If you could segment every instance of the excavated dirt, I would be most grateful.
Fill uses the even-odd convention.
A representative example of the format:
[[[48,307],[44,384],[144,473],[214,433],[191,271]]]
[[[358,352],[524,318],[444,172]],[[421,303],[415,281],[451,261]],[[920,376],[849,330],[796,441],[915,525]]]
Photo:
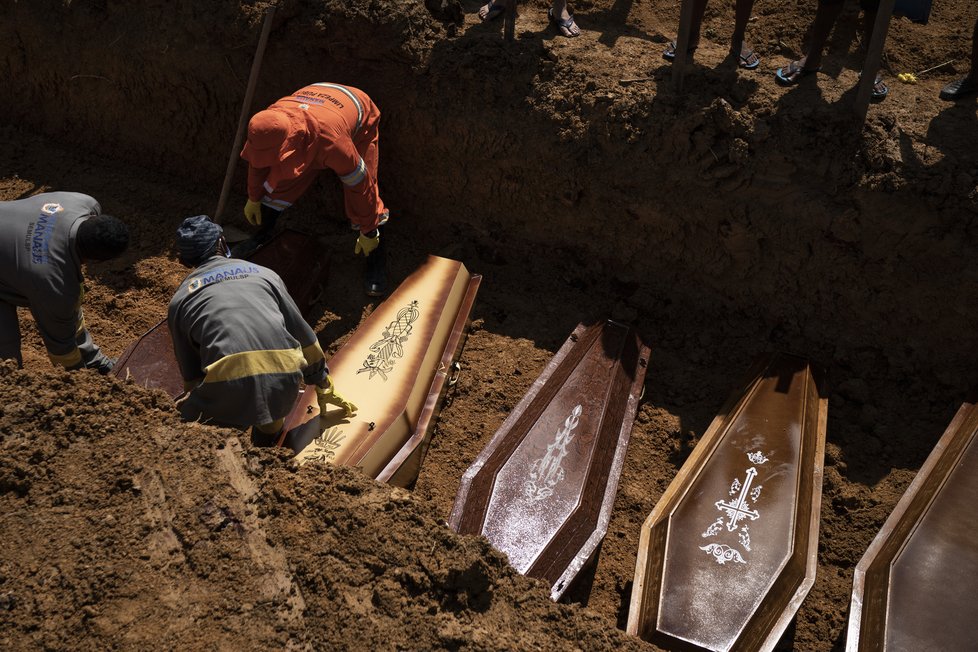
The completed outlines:
[[[596,0],[571,3],[584,34],[573,41],[554,36],[543,1],[523,2],[514,43],[501,41],[502,21],[479,24],[476,1],[284,0],[279,8],[253,105],[257,108],[311,81],[339,81],[366,89],[383,111],[380,184],[394,215],[389,231],[392,278],[401,280],[431,253],[453,257],[484,276],[457,384],[447,397],[419,478],[410,494],[375,484],[351,469],[292,467],[285,456],[249,448],[237,432],[179,423],[167,397],[85,372],[68,375],[51,370],[28,313],[22,312],[25,370],[0,369],[0,646],[6,649],[202,648],[427,649],[653,649],[623,634],[640,526],[756,353],[779,349],[805,354],[827,367],[831,384],[818,569],[815,585],[780,647],[825,651],[842,648],[853,568],[977,378],[978,264],[975,260],[978,119],[974,100],[951,105],[936,98],[941,85],[966,72],[975,9],[967,0],[937,3],[928,26],[893,20],[883,66],[892,91],[859,128],[849,117],[860,61],[856,10],[843,15],[817,79],[787,90],[774,84],[772,72],[798,56],[815,1],[758,2],[747,36],[763,59],[759,71],[741,72],[725,64],[733,3],[712,2],[684,94],[673,91],[660,50],[675,33],[680,3],[660,0]],[[133,226],[133,248],[123,259],[89,268],[85,315],[96,341],[113,356],[158,321],[184,273],[171,252],[173,230],[184,216],[214,212],[266,2],[0,1],[0,74],[7,88],[0,110],[0,201],[54,189],[86,192]],[[596,567],[568,596],[571,605],[553,605],[541,584],[519,576],[483,540],[455,536],[444,525],[462,474],[579,321],[610,316],[634,324],[653,346],[647,389],[633,432],[612,519]],[[333,271],[312,320],[325,347],[334,352],[368,312],[336,181],[326,176],[289,214],[287,224],[317,235]],[[243,172],[239,166],[225,224],[242,228]],[[948,62],[913,85],[899,84],[894,75]]]

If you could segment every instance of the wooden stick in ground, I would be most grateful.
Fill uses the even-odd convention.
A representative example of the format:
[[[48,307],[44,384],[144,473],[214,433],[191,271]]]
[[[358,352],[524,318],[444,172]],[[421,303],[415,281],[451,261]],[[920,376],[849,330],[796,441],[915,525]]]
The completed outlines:
[[[504,21],[504,39],[507,41],[514,41],[515,25],[517,14],[517,10],[518,0],[510,0],[505,8]]]
[[[946,61],[936,65],[914,73],[914,74],[918,76],[933,71],[950,64],[956,61],[954,58],[950,60]]]
[[[886,37],[895,2],[895,0],[881,0],[879,5],[871,39],[868,45],[866,55],[858,85],[854,106],[856,117],[860,124],[865,121],[876,77],[879,71]]]
[[[248,122],[251,104],[266,45],[268,40],[276,5],[272,3],[267,9],[246,89],[234,142],[229,159],[219,201],[213,216],[213,222],[220,224],[222,220],[222,214],[225,207],[230,190],[232,179],[241,148],[245,130]]]
[[[684,76],[688,55],[692,25],[693,8],[695,0],[683,0],[681,8],[680,20],[676,43],[675,55],[673,62],[672,80],[675,87],[678,91],[682,90]]]

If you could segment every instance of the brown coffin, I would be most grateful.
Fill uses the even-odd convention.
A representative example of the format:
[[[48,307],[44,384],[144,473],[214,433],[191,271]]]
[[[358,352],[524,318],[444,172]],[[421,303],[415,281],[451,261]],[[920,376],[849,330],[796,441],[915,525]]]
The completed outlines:
[[[296,451],[296,458],[301,462],[315,460],[360,467],[372,477],[405,487],[415,481],[427,444],[431,424],[455,359],[461,348],[471,308],[482,277],[470,275],[461,262],[429,255],[425,264],[404,281],[363,323],[354,334],[329,361],[330,373],[338,391],[360,408],[352,419],[346,419],[339,408],[322,415],[320,435],[312,439],[294,436],[287,437],[284,444]]]
[[[849,652],[877,650],[978,650],[978,488],[978,408],[972,401],[964,403],[859,563],[855,571],[846,647]]]
[[[314,236],[292,229],[286,228],[254,253],[248,260],[271,269],[281,277],[295,303],[304,317],[308,316],[327,281],[328,271],[328,260],[322,254],[321,249]]]
[[[285,229],[250,257],[251,261],[274,270],[283,280],[293,299],[304,316],[311,310],[326,280],[327,266],[320,255],[313,237],[291,229]],[[158,323],[123,352],[113,369],[113,374],[120,379],[133,381],[146,387],[162,389],[174,398],[183,392],[183,382],[174,354],[165,318]]]
[[[749,382],[733,394],[642,526],[627,631],[664,647],[693,650],[772,650],[814,582],[827,405],[823,387],[806,359],[777,353],[766,357],[753,366]]]
[[[130,380],[145,387],[161,389],[175,399],[183,392],[183,380],[176,361],[166,320],[164,318],[127,348],[118,359],[111,373],[122,380]]]
[[[510,563],[520,572],[549,582],[553,600],[559,599],[596,551],[605,534],[645,376],[649,350],[628,326],[609,321],[592,326],[579,325],[464,475],[450,518],[450,526],[460,533],[485,535],[496,548],[508,554]]]

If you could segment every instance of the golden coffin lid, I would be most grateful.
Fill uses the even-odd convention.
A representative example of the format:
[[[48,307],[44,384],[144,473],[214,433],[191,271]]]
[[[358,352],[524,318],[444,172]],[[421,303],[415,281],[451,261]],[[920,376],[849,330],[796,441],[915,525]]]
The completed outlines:
[[[325,282],[328,267],[319,252],[313,237],[293,229],[285,229],[250,257],[251,261],[274,270],[281,277],[293,299],[304,316],[308,315]],[[183,381],[174,354],[166,320],[164,318],[127,348],[118,359],[112,372],[118,378],[135,382],[146,387],[162,389],[174,398],[183,392]]]
[[[338,391],[360,409],[352,419],[345,419],[342,410],[332,409],[322,415],[320,435],[314,438],[290,436],[283,443],[294,450],[299,463],[315,460],[362,467],[369,476],[405,487],[415,480],[427,446],[429,428],[435,417],[455,359],[459,354],[481,276],[471,275],[461,262],[430,255],[426,262],[400,285],[363,323],[354,334],[329,361],[330,374]]]
[[[483,534],[498,549],[508,554],[511,565],[522,573],[549,582],[553,600],[558,600],[594,555],[607,530],[628,443],[647,368],[649,348],[625,325],[610,321],[589,326],[579,325],[464,475],[450,518],[450,527],[463,534]]]
[[[859,563],[855,571],[846,646],[849,652],[878,650],[974,650],[978,648],[978,528],[978,408],[973,398],[963,404]]]
[[[627,627],[628,632],[665,647],[692,650],[772,650],[814,583],[827,403],[821,381],[806,359],[777,353],[762,359],[752,367],[749,382],[731,396],[642,526]]]

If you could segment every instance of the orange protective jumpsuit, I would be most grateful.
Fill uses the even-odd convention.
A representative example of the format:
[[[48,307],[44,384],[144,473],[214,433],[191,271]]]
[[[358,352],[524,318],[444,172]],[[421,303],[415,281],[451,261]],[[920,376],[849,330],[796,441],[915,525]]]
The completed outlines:
[[[320,170],[328,168],[336,172],[344,186],[345,212],[352,225],[366,234],[387,220],[387,212],[379,194],[377,179],[380,111],[365,92],[352,87],[329,83],[315,83],[273,103],[267,110],[288,118],[288,136],[277,151],[261,150],[249,138],[240,155],[249,162],[248,183],[248,198],[280,211],[292,205],[312,184]]]

